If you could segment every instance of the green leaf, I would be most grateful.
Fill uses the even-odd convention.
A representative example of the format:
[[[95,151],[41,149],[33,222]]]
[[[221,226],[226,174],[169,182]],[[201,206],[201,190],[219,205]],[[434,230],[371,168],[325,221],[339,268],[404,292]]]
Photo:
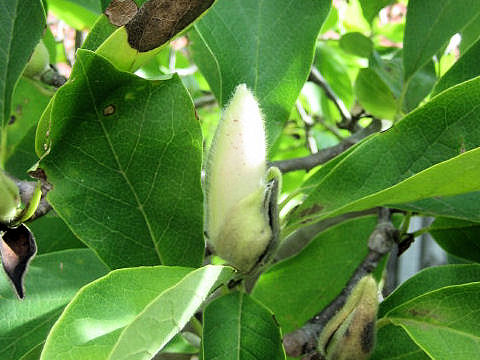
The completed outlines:
[[[261,276],[251,294],[266,306],[273,311],[285,334],[300,327],[321,309],[326,306],[339,294],[358,265],[362,262],[368,251],[367,244],[368,239],[376,224],[376,216],[368,216],[347,221],[330,228],[316,236],[299,254],[276,264]]]
[[[78,30],[84,30],[92,28],[97,18],[102,12],[100,1],[96,0],[48,0],[49,10],[57,17],[63,20],[71,27]]]
[[[480,39],[480,13],[478,13],[475,19],[471,20],[469,24],[464,27],[460,33],[461,37],[461,41],[459,47],[462,57],[466,50],[468,50],[471,45],[476,42]]]
[[[478,325],[480,321],[480,311],[478,311],[478,300],[480,296],[480,282],[449,286],[427,293],[397,307],[387,314],[387,318],[394,324],[402,327],[415,342],[432,358],[438,360],[468,360],[475,359],[480,352],[480,334],[478,330]]]
[[[477,281],[480,277],[480,265],[474,264],[466,265],[450,265],[427,268],[406,281],[382,302],[379,309],[378,318],[385,316],[391,311],[402,304],[407,303],[426,293],[428,293],[447,286],[463,284]]]
[[[234,89],[239,83],[246,83],[256,96],[266,117],[268,143],[272,146],[278,137],[296,99],[310,71],[316,39],[322,24],[328,13],[331,2],[326,0],[308,0],[302,2],[302,7],[289,0],[268,0],[264,1],[252,0],[217,0],[213,7],[195,25],[190,35],[194,60],[204,75],[217,99],[222,107],[227,104]],[[301,26],[297,25],[300,18]]]
[[[89,249],[76,249],[37,256],[30,264],[29,270],[25,277],[26,297],[21,303],[13,293],[10,284],[2,274],[0,281],[0,359],[17,360],[31,351],[34,352],[37,346],[44,341],[51,327],[60,314],[62,310],[80,287],[105,274],[108,270]]]
[[[480,223],[471,222],[447,218],[437,218],[431,226],[429,231],[439,245],[447,252],[461,258],[476,262],[480,262]]]
[[[81,248],[86,246],[74,235],[63,221],[57,216],[51,213],[36,219],[31,224],[30,222],[29,227],[34,234],[37,247],[37,254],[44,254],[56,251],[68,249]]]
[[[149,359],[166,345],[186,324],[209,294],[221,284],[227,281],[232,274],[232,268],[217,266],[207,266],[196,270],[188,268],[158,266],[154,267],[142,267],[116,270],[80,290],[54,326],[47,339],[41,359],[50,360],[88,359],[92,360]]]
[[[411,0],[408,3],[403,55],[405,72],[404,76],[405,80],[409,79],[412,75],[433,57],[450,39],[454,34],[458,32],[471,21],[480,13],[480,2],[473,0]]]
[[[117,70],[103,58],[89,51],[79,50],[74,68],[69,81],[57,91],[53,103],[43,115],[37,131],[36,148],[39,155],[50,147],[49,154],[40,162],[54,188],[48,195],[48,199],[59,215],[82,241],[95,250],[105,263],[114,268],[130,266],[163,264],[197,266],[201,263],[204,251],[203,226],[203,205],[200,178],[202,147],[201,132],[190,97],[176,74],[170,80],[150,81]]]
[[[450,89],[438,96],[422,107],[408,115],[389,130],[369,138],[358,146],[334,166],[328,173],[320,172],[320,179],[316,179],[317,174],[313,175],[305,184],[305,193],[309,195],[302,205],[290,214],[290,225],[309,218],[322,218],[385,204],[398,204],[411,202],[436,196],[450,196],[480,190],[480,179],[478,163],[480,159],[480,128],[478,124],[480,117],[475,107],[480,98],[480,78]]]
[[[411,203],[405,203],[394,206],[400,209],[411,211],[434,216],[444,216],[471,221],[480,222],[480,192],[472,192],[455,196],[437,197],[422,200]]]
[[[32,53],[40,38],[46,23],[44,11],[40,0],[10,0],[1,2],[0,9],[0,27],[3,29],[0,32],[0,43],[2,47],[0,54],[0,165],[0,169],[4,166],[7,142],[5,128],[10,118],[12,96],[18,79],[22,73]]]
[[[446,89],[480,75],[480,66],[478,66],[478,60],[480,56],[480,40],[471,46],[468,50],[448,71],[439,81],[434,88],[433,95],[440,93]]]
[[[366,36],[359,32],[352,32],[344,34],[340,39],[339,42],[340,47],[346,52],[357,56],[367,58],[371,55],[373,48],[373,44],[370,38],[366,37]]]
[[[419,347],[414,342],[401,327],[398,327],[388,323],[387,325],[380,327],[377,332],[377,340],[374,352],[369,360],[430,360],[430,357]]]
[[[215,300],[209,304],[204,313],[203,342],[203,358],[212,360],[216,359],[227,360],[280,360],[285,359],[285,354],[283,349],[280,330],[272,312],[243,292],[234,292]]]
[[[372,23],[373,19],[377,16],[379,11],[386,6],[394,2],[394,0],[359,0],[360,3],[362,8],[363,14],[365,18],[368,22]]]
[[[12,175],[22,179],[29,179],[26,172],[38,159],[35,155],[34,143],[35,139],[35,129],[42,114],[53,94],[52,89],[35,80],[30,79],[25,77],[21,77],[15,89],[12,101],[12,108],[10,121],[6,128],[7,136],[7,148],[5,169]]]
[[[365,68],[360,70],[356,79],[354,87],[354,90],[358,100],[365,110],[376,117],[383,119],[392,119],[395,117],[397,106],[395,98],[385,82],[379,77],[375,71],[369,68]]]

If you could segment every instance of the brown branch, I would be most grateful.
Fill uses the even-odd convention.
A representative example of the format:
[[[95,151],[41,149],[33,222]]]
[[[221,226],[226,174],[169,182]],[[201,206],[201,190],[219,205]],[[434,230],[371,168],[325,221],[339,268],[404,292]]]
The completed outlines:
[[[278,167],[282,173],[298,170],[309,170],[332,159],[363,139],[372,134],[379,131],[381,128],[381,121],[377,119],[373,118],[370,125],[349,137],[343,140],[338,144],[321,150],[314,154],[305,157],[276,161],[272,162],[272,166]]]
[[[375,229],[370,235],[368,244],[369,252],[363,261],[357,268],[346,285],[341,292],[332,302],[300,329],[288,334],[284,337],[283,342],[287,355],[294,357],[304,355],[308,355],[303,359],[312,359],[312,356],[317,356],[316,352],[318,339],[321,332],[330,319],[344,306],[348,296],[358,281],[366,275],[371,273],[375,270],[383,256],[391,250],[396,241],[398,236],[398,232],[391,222],[391,213],[389,209],[380,207],[379,212],[378,223]]]
[[[194,102],[194,104],[195,108],[199,108],[208,106],[215,105],[216,103],[216,99],[213,94],[208,94],[195,99]]]

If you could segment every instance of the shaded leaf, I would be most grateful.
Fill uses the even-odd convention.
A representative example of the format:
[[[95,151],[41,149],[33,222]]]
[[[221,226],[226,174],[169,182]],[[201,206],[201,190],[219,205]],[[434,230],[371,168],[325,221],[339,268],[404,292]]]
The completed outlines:
[[[11,0],[7,1],[2,1],[0,5],[0,27],[3,29],[0,33],[0,42],[4,51],[0,51],[0,95],[0,136],[2,149],[0,152],[0,166],[3,166],[5,153],[4,150],[7,145],[3,132],[10,118],[11,104],[12,96],[15,86],[40,38],[46,23],[44,12],[41,2],[37,0]]]
[[[339,40],[339,44],[342,49],[348,53],[361,57],[367,58],[371,55],[373,48],[373,44],[371,40],[367,37],[361,33],[357,32],[351,32],[343,35]]]
[[[405,360],[430,360],[431,358],[419,347],[415,343],[402,328],[391,324],[384,325],[377,332],[377,343],[374,352],[371,357],[371,360],[396,360],[400,359]]]
[[[471,21],[480,13],[480,2],[473,0],[412,0],[408,2],[406,25],[404,40],[404,46],[403,59],[405,71],[404,75],[405,79],[408,79],[440,50],[450,39],[454,34],[458,32]]]
[[[215,300],[209,304],[204,313],[203,342],[203,359],[242,360],[279,360],[286,359],[282,344],[280,329],[272,313],[259,303],[243,292],[234,292]]]
[[[15,228],[7,228],[0,224],[0,251],[3,268],[13,285],[16,293],[20,299],[24,299],[24,292],[23,279],[30,261],[36,252],[36,245],[32,232],[23,224]]]
[[[358,265],[362,262],[368,251],[367,244],[368,238],[376,223],[375,215],[347,221],[328,229],[317,236],[297,255],[274,265],[260,277],[252,293],[253,296],[266,306],[273,311],[285,334],[301,326],[321,309],[327,305],[339,294]],[[291,295],[294,288],[294,296]]]
[[[45,360],[58,359],[62,360],[87,358],[91,360],[120,359],[149,359],[166,345],[185,325],[210,292],[229,279],[233,269],[220,266],[208,266],[195,270],[187,268],[157,266],[155,267],[142,267],[117,270],[83,288],[67,307],[48,336],[41,359]]]
[[[199,266],[204,254],[202,193],[200,181],[201,153],[201,133],[190,98],[177,75],[162,81],[149,81],[117,70],[103,58],[85,50],[79,50],[75,66],[68,83],[58,90],[53,101],[42,118],[37,131],[36,149],[39,156],[50,147],[49,154],[40,163],[54,189],[48,193],[48,199],[59,215],[80,239],[94,249],[111,268],[140,265],[167,264]]]
[[[0,294],[1,298],[0,305],[0,359],[16,360],[25,356],[25,360],[30,359],[27,354],[34,351],[45,339],[51,327],[60,314],[63,308],[70,300],[81,286],[105,274],[107,269],[89,249],[77,249],[37,256],[30,264],[28,273],[25,277],[25,285],[28,291],[26,298],[20,304],[17,298],[13,293],[10,285],[4,276],[0,276]]]
[[[277,139],[296,99],[309,73],[313,57],[313,51],[317,36],[322,24],[328,13],[331,2],[326,0],[304,0],[301,7],[289,0],[268,0],[264,1],[250,0],[217,0],[214,6],[194,26],[194,30],[190,32],[194,60],[207,80],[220,105],[224,107],[228,102],[236,86],[241,83],[246,83],[256,96],[265,114],[268,142],[272,146]],[[302,26],[297,26],[300,18]]]
[[[431,226],[429,231],[439,245],[447,252],[461,258],[476,262],[480,262],[480,223],[471,222],[447,218],[437,218]]]
[[[373,19],[377,16],[379,11],[386,6],[394,2],[394,0],[359,0],[359,1],[361,5],[364,17],[371,23],[372,23]]]

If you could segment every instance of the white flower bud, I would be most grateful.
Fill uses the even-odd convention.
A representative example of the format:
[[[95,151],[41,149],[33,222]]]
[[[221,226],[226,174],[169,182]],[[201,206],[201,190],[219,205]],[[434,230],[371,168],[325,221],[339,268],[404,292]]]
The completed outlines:
[[[206,228],[210,244],[218,255],[240,270],[247,272],[254,266],[267,247],[272,236],[268,215],[264,205],[267,167],[266,162],[266,144],[263,118],[258,103],[245,84],[237,86],[231,101],[227,106],[215,134],[208,158],[206,178]]]

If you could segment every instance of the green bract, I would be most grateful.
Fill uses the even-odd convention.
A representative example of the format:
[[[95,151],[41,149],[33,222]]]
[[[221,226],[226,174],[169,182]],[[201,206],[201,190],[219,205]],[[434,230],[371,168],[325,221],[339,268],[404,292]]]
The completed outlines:
[[[14,182],[9,178],[0,170],[0,223],[9,223],[15,217],[17,209],[19,205],[20,199],[18,189]]]

